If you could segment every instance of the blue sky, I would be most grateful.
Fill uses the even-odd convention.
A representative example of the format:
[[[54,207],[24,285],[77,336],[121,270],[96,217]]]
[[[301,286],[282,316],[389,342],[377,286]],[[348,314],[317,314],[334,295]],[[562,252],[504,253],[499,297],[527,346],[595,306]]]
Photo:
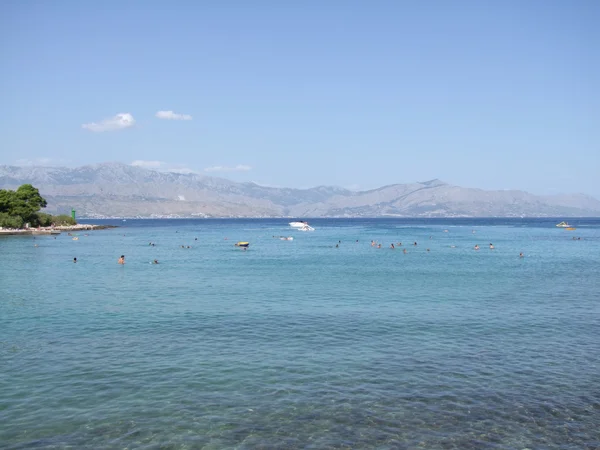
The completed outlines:
[[[440,179],[458,185],[491,189],[523,189],[536,193],[583,192],[600,198],[600,2],[594,0],[462,1],[312,1],[298,2],[252,1],[199,2],[191,1],[50,1],[6,0],[0,3],[0,164],[80,165],[108,161],[134,162],[161,170],[188,170],[274,186],[309,187],[323,184],[365,189],[387,184]]]

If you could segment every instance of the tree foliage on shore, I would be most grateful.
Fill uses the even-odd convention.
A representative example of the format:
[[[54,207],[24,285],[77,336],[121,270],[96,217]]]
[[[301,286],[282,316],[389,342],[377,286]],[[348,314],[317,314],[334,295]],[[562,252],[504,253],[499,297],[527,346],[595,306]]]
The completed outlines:
[[[53,224],[60,225],[72,225],[76,223],[71,217],[66,215],[54,216],[45,213],[41,213],[40,209],[45,208],[47,204],[46,200],[40,195],[39,190],[30,184],[23,184],[16,191],[3,189],[0,190],[0,227],[13,228],[21,228],[25,224],[29,223],[31,227],[42,226],[49,226]]]

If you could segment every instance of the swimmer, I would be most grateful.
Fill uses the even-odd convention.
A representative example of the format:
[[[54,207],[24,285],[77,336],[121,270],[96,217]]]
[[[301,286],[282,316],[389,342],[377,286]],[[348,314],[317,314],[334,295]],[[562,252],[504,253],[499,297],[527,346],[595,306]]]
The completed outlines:
[[[524,258],[524,254],[521,252],[519,255],[520,258]]]
[[[77,263],[77,258],[75,258],[77,257],[73,258],[73,263]]]
[[[380,244],[378,244],[377,248],[380,249],[382,248],[382,245]]]
[[[430,249],[428,248],[425,250],[428,252],[430,252]]]
[[[196,237],[195,240],[196,241],[199,239]]]
[[[494,249],[495,248],[493,244],[491,243],[490,242],[489,247],[490,249]]]
[[[405,249],[403,249],[403,253],[406,254],[407,252],[407,250]]]
[[[337,244],[336,243],[335,248],[339,248],[339,244]]]
[[[475,250],[479,250],[479,247],[477,243],[474,248]]]
[[[416,246],[417,246],[417,242],[415,241],[413,245]]]
[[[159,264],[158,260],[156,259],[154,259],[152,263],[153,264]]]
[[[398,244],[398,246],[402,246],[402,242],[398,242],[397,246]]]
[[[391,250],[392,249],[395,249],[395,247],[393,243],[390,245]]]
[[[123,255],[121,255],[118,261],[118,264],[124,265],[125,263],[125,256]]]

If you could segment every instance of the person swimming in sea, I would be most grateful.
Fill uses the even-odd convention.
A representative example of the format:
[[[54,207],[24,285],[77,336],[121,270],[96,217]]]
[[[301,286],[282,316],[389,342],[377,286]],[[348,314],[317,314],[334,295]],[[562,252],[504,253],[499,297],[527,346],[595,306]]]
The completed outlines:
[[[158,260],[156,259],[155,258],[152,262],[152,264],[159,264]]]
[[[474,248],[474,250],[479,250],[480,248],[477,243]]]
[[[118,261],[118,264],[123,265],[125,264],[125,256],[123,255],[121,255]]]
[[[77,259],[75,256],[73,259],[74,264],[75,263],[77,263]]]
[[[395,247],[393,243],[391,243],[390,247],[391,249],[395,249]]]
[[[495,248],[493,244],[491,243],[490,242],[489,247],[490,249],[494,249]]]
[[[519,255],[520,258],[524,258],[524,254],[521,252]]]
[[[405,254],[407,254],[407,251],[405,247],[403,250],[404,255]]]

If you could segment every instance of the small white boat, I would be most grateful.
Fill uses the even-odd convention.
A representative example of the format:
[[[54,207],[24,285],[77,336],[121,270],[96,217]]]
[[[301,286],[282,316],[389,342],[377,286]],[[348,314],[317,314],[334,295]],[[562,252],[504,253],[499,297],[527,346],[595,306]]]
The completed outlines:
[[[568,223],[563,221],[564,222],[562,222],[558,224],[556,224],[556,227],[563,228],[569,228],[571,227]]]
[[[309,225],[308,224],[308,223],[304,221],[298,221],[296,222],[290,222],[289,225],[293,228],[302,228]]]

